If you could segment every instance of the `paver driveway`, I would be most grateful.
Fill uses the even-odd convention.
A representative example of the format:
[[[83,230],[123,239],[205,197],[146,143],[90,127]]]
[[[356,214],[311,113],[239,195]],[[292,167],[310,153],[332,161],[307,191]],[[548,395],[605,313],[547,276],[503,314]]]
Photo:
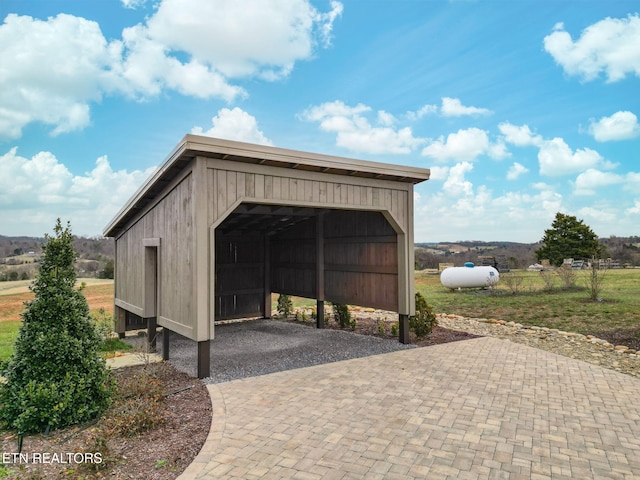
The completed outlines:
[[[207,478],[386,479],[430,478],[471,479],[543,479],[640,478],[640,380],[607,369],[499,339],[481,338],[466,341],[403,351],[267,375],[208,386],[213,404],[212,430],[204,447],[192,465],[180,476],[180,480]]]

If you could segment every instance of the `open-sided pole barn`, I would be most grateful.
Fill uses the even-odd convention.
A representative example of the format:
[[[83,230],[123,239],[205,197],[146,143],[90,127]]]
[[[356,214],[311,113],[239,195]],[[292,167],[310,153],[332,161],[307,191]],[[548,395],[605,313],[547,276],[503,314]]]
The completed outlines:
[[[238,318],[271,317],[271,293],[280,293],[317,299],[318,327],[323,327],[325,301],[373,307],[399,312],[400,342],[408,342],[408,316],[414,314],[413,185],[429,178],[429,170],[308,153],[187,134],[152,177],[137,191],[104,230],[104,235],[115,238],[115,311],[117,332],[146,325],[153,343],[157,326],[164,326],[163,355],[169,356],[169,330],[189,338],[198,343],[198,377],[209,376],[210,340],[214,338],[216,321]]]

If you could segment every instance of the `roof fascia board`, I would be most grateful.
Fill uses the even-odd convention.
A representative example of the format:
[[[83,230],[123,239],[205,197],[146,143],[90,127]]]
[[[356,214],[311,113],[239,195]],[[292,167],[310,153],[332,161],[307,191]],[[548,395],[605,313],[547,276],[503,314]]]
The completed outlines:
[[[187,149],[199,154],[207,153],[222,153],[260,160],[267,160],[290,164],[292,168],[298,165],[306,165],[320,168],[341,169],[347,172],[360,172],[373,174],[388,175],[397,177],[418,180],[410,183],[418,183],[429,179],[430,173],[428,169],[354,159],[299,151],[268,146],[258,145],[189,134],[184,137]]]

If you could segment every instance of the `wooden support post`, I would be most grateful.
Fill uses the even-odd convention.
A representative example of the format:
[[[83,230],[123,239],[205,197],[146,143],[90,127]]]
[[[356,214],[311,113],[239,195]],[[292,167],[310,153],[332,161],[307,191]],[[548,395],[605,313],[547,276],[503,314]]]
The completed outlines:
[[[325,281],[324,268],[324,212],[320,212],[316,217],[316,297],[317,301],[316,316],[316,324],[317,328],[322,329],[324,328],[324,304],[325,290],[324,285]]]
[[[324,301],[322,300],[317,300],[316,315],[316,325],[318,329],[322,329],[325,327],[324,320]]]
[[[269,237],[265,235],[264,242],[263,264],[264,266],[263,270],[264,278],[264,293],[263,316],[265,318],[271,318],[272,307],[272,303],[270,281],[270,241]]]
[[[163,327],[162,344],[162,357],[164,361],[168,361],[169,359],[170,334],[170,330],[165,327]]]
[[[150,317],[145,319],[147,323],[147,333],[148,353],[156,353],[157,324],[157,317]]]
[[[115,319],[115,323],[114,327],[116,334],[117,332],[120,339],[125,338],[126,328],[126,311],[120,307],[114,306]]]
[[[405,314],[399,314],[399,342],[405,344],[410,344],[409,331],[409,316]]]
[[[197,342],[197,375],[199,379],[205,378],[210,376],[210,340],[206,340]]]

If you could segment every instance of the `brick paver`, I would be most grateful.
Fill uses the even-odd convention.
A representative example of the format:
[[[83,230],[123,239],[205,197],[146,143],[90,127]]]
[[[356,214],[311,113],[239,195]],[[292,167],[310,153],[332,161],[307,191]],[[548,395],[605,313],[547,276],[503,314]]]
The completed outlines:
[[[640,478],[640,380],[589,364],[496,338],[482,338],[425,348],[420,348],[267,375],[208,386],[213,406],[212,432],[200,454],[178,479],[185,480],[209,478],[224,479],[279,478],[304,479],[400,479],[423,478],[454,479],[537,479],[592,478],[625,479]]]

